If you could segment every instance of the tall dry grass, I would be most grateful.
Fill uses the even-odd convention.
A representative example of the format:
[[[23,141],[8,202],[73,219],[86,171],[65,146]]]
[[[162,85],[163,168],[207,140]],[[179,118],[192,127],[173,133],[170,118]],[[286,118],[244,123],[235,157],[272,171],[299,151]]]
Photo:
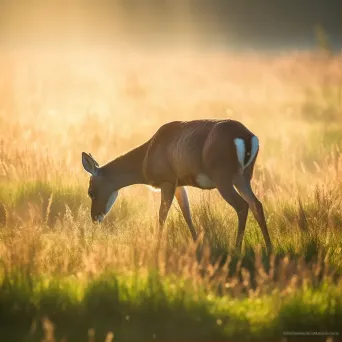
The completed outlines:
[[[19,272],[27,281],[40,284],[41,278],[58,279],[71,278],[76,287],[86,282],[85,289],[95,279],[113,271],[120,277],[136,276],[145,280],[157,269],[159,280],[171,294],[174,288],[167,283],[174,275],[216,299],[223,295],[242,301],[225,303],[217,312],[238,310],[246,297],[253,302],[279,292],[276,302],[265,299],[266,307],[247,320],[251,325],[254,318],[257,327],[262,327],[274,308],[273,322],[283,319],[292,326],[305,314],[306,304],[291,317],[291,309],[282,311],[282,298],[302,289],[314,289],[322,285],[334,290],[341,273],[342,210],[341,201],[342,134],[341,130],[342,62],[340,56],[328,57],[316,54],[292,53],[276,56],[244,55],[208,52],[160,52],[74,51],[54,52],[22,51],[2,52],[0,59],[0,255],[3,283]],[[196,227],[203,232],[203,245],[189,247],[189,232],[176,204],[172,208],[168,223],[168,244],[158,257],[154,251],[159,194],[138,185],[120,191],[120,197],[102,226],[93,225],[90,221],[87,193],[88,177],[81,166],[81,151],[91,152],[101,164],[146,141],[163,122],[174,120],[189,120],[197,118],[234,118],[242,121],[260,137],[261,148],[252,185],[265,206],[271,238],[275,246],[275,254],[270,259],[258,246],[263,246],[262,236],[253,218],[249,217],[242,257],[231,255],[236,233],[236,215],[217,193],[190,189],[190,198]],[[224,323],[222,327],[228,335],[215,336],[239,336],[247,328],[243,325],[237,330],[229,330]],[[31,283],[30,296],[38,296]],[[305,291],[301,300],[305,303]]]

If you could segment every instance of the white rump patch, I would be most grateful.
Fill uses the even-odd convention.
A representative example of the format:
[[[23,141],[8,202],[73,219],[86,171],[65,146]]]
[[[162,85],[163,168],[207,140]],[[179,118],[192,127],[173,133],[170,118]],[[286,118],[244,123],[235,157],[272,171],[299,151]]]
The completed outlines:
[[[245,151],[245,144],[242,138],[237,138],[233,140],[235,141],[234,142],[236,147],[238,160],[242,168],[243,169],[244,169],[244,165]]]
[[[105,214],[107,214],[113,205],[118,195],[118,191],[114,191],[110,196],[107,202],[106,206],[106,210]]]
[[[252,162],[255,157],[258,150],[259,144],[259,140],[257,136],[253,136],[251,140],[251,153],[250,158],[245,167],[249,166],[251,162]]]
[[[209,179],[207,175],[203,174],[198,174],[196,178],[196,181],[198,185],[204,189],[209,189],[215,187],[215,186],[211,179]]]
[[[245,156],[246,151],[245,146],[243,139],[239,138],[234,139],[234,142],[236,147],[238,160],[243,170],[250,165],[253,160],[255,157],[258,150],[259,144],[259,142],[258,137],[254,136],[251,139],[251,150],[250,157],[245,166],[244,162]]]

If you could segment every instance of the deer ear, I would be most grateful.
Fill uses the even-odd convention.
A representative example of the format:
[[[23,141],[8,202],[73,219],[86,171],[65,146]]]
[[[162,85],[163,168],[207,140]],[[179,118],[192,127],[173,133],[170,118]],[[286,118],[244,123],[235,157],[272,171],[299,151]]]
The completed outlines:
[[[84,152],[82,152],[82,164],[85,170],[89,173],[94,176],[97,175],[99,165],[91,155]]]
[[[94,162],[95,164],[95,166],[99,167],[99,165],[92,155],[91,154],[91,153],[88,154]]]

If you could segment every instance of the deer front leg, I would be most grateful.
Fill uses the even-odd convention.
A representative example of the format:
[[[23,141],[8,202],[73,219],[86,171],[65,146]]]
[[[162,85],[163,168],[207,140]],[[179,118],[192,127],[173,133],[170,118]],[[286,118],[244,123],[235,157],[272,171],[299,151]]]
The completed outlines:
[[[194,241],[196,241],[197,237],[197,234],[192,221],[189,202],[186,190],[184,187],[178,187],[176,190],[175,195],[183,215],[188,226],[191,234]]]
[[[161,201],[159,213],[159,227],[158,242],[160,242],[163,234],[163,228],[169,211],[174,197],[175,195],[176,188],[176,184],[168,183],[163,183],[161,186]]]

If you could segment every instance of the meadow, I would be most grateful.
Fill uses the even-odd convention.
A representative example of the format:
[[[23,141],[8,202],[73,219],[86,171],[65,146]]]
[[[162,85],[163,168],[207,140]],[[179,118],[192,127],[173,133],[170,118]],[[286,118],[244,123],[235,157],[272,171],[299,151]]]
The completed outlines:
[[[0,339],[4,341],[165,341],[249,340],[272,341],[310,340],[336,341],[340,338],[342,317],[342,125],[342,58],[314,52],[292,52],[272,54],[191,51],[73,50],[18,50],[1,50],[0,64]],[[260,150],[252,185],[264,206],[274,250],[273,255],[267,255],[261,233],[253,217],[249,215],[241,256],[233,253],[237,226],[236,213],[216,192],[188,189],[193,219],[203,238],[196,244],[189,242],[190,233],[175,201],[167,221],[167,243],[158,254],[155,249],[160,194],[140,185],[122,189],[115,205],[102,225],[94,225],[90,218],[90,200],[87,196],[88,176],[81,165],[81,151],[90,152],[101,165],[143,143],[166,121],[199,118],[231,118],[240,120],[260,137]]]

